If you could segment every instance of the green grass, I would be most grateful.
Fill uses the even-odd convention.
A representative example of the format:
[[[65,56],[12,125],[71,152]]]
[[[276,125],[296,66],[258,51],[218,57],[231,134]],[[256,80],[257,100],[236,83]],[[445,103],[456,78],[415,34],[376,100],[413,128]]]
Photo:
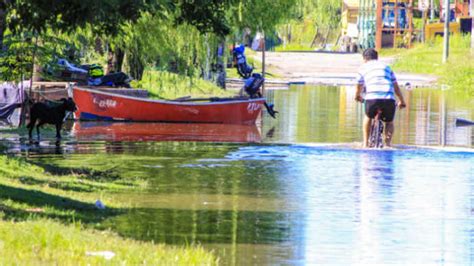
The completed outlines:
[[[153,98],[166,99],[173,99],[186,96],[197,97],[223,97],[234,96],[235,93],[224,90],[220,88],[213,83],[199,78],[193,78],[168,72],[153,70],[146,70],[142,79],[142,80],[138,82],[136,81],[132,82],[132,86],[136,88],[142,88],[148,90]]]
[[[202,247],[173,247],[141,242],[122,238],[109,231],[97,231],[86,229],[79,224],[65,225],[49,220],[41,220],[18,222],[6,221],[0,221],[0,265],[7,265],[216,265],[217,261],[213,254],[205,251]],[[109,251],[116,255],[109,260],[99,256],[91,256],[90,253],[90,252]]]
[[[3,155],[0,159],[0,265],[17,264],[35,265],[39,264],[84,265],[120,264],[179,265],[213,265],[218,263],[214,255],[197,246],[181,247],[173,247],[126,239],[107,230],[102,224],[104,220],[126,213],[132,208],[131,203],[114,200],[112,192],[121,192],[146,186],[147,184],[135,178],[126,178],[112,170],[88,169],[80,167],[72,168],[53,165],[33,164],[22,158],[11,157]],[[113,251],[116,255],[110,262],[100,257],[86,256],[86,251]],[[106,209],[102,210],[97,209],[94,204],[98,198],[106,203]]]
[[[32,213],[28,210],[41,209],[41,212],[34,212],[35,217],[52,219],[67,223],[78,221],[93,227],[99,224],[105,218],[119,214],[130,207],[128,202],[115,202],[107,196],[112,192],[125,191],[146,186],[143,181],[131,179],[124,179],[115,172],[81,168],[68,168],[51,165],[31,164],[26,159],[4,156],[0,156],[0,209],[3,219],[20,221],[29,219]],[[108,207],[105,211],[96,209],[94,204],[97,199],[107,202]]]
[[[474,57],[470,52],[470,36],[452,36],[450,43],[450,55],[447,63],[443,65],[442,60],[443,48],[442,39],[438,38],[436,41],[423,44],[417,44],[414,48],[406,50],[399,49],[393,50],[383,50],[381,56],[393,56],[397,59],[393,66],[395,71],[435,75],[439,77],[438,84],[445,87],[459,91],[463,91],[474,92]]]
[[[241,78],[236,69],[237,68],[226,68],[226,77],[229,78]]]

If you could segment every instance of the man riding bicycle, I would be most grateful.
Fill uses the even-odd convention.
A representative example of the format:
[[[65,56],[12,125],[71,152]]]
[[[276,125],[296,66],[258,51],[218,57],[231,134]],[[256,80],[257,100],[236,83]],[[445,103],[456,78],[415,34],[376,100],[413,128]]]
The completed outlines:
[[[358,82],[355,100],[361,102],[365,102],[365,116],[363,124],[363,129],[364,139],[363,146],[368,147],[369,136],[371,123],[379,110],[382,111],[381,119],[385,124],[385,145],[390,147],[394,129],[393,121],[395,114],[396,105],[395,94],[399,100],[398,106],[401,108],[407,107],[405,101],[397,82],[395,75],[389,66],[378,60],[378,53],[374,48],[368,48],[363,53],[364,64],[359,69],[357,81]],[[365,97],[361,96],[365,91]]]

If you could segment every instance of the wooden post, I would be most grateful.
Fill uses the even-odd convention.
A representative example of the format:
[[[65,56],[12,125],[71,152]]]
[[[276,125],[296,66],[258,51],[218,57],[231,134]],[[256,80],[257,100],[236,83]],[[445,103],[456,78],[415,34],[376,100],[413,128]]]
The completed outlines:
[[[377,0],[376,3],[376,22],[375,29],[376,27],[375,45],[375,49],[379,51],[380,51],[382,47],[382,30],[383,26],[382,15],[383,4],[383,0]]]
[[[449,30],[450,10],[450,0],[446,0],[444,6],[444,32],[444,40],[443,53],[443,57],[442,61],[443,63],[447,63],[449,55]]]
[[[262,40],[263,38],[262,53],[262,76],[265,80],[266,69],[265,64],[265,54],[266,46],[265,39],[266,41],[265,33],[262,29],[262,36],[263,34]],[[265,82],[263,82],[262,87],[262,95],[264,95],[265,87]]]

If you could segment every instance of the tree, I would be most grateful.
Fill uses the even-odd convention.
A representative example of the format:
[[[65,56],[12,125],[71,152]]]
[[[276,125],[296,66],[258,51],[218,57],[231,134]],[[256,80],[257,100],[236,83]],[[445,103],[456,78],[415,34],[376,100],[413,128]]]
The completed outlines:
[[[20,26],[27,31],[42,32],[46,29],[51,28],[51,29],[69,32],[86,25],[91,25],[94,31],[109,34],[116,34],[125,23],[131,21],[136,21],[140,16],[143,11],[151,11],[155,12],[170,8],[172,5],[164,1],[150,0],[137,1],[131,0],[16,0],[4,1],[6,10],[9,15],[8,27],[13,31],[18,30]]]
[[[205,35],[194,26],[186,23],[178,24],[171,18],[159,18],[146,13],[136,23],[127,25],[124,30],[124,34],[113,40],[114,45],[114,49],[120,49],[125,51],[126,57],[127,68],[134,78],[140,79],[144,69],[147,66],[152,66],[157,68],[190,76],[198,75],[200,67],[206,60],[206,51],[205,47],[206,39]],[[217,45],[218,34],[208,33],[208,43],[213,47]]]
[[[200,72],[204,61],[207,66],[214,58],[207,58],[208,51],[216,51],[218,43],[223,43],[224,37],[234,30],[247,27],[257,30],[265,30],[272,31],[277,23],[288,17],[288,10],[292,9],[297,0],[253,0],[247,1],[235,0],[67,0],[0,0],[0,46],[6,29],[17,42],[27,41],[29,49],[37,43],[41,46],[46,35],[66,36],[80,47],[92,47],[98,43],[109,54],[102,54],[102,58],[107,57],[111,66],[115,59],[115,70],[120,70],[124,55],[130,71],[135,78],[140,78],[144,68],[148,66],[157,66],[193,76]],[[28,52],[28,58],[32,58],[35,53]]]
[[[99,35],[114,36],[118,34],[125,24],[134,22],[140,18],[143,12],[153,12],[157,14],[173,9],[172,2],[165,0],[144,0],[140,1],[132,0],[2,0],[0,3],[0,47],[3,47],[3,38],[8,28],[12,40],[30,43],[26,47],[31,47],[32,40],[36,40],[32,51],[21,53],[21,55],[25,55],[35,61],[36,52],[41,41],[37,40],[44,38],[46,31],[51,31],[57,34],[61,32],[66,32],[71,33],[81,28],[89,28],[94,34]],[[2,67],[5,67],[4,63],[12,60],[4,58],[2,60]],[[8,51],[3,51],[3,57],[8,56]],[[18,61],[25,61],[25,58],[21,58],[17,56]],[[12,50],[13,47],[8,47],[2,50]],[[25,65],[32,69],[32,63]],[[12,68],[12,64],[6,64],[7,67]],[[24,36],[30,36],[25,39]]]
[[[149,12],[142,12],[142,18],[135,23],[128,23],[121,38],[116,38],[112,46],[118,51],[125,51],[129,70],[133,77],[138,79],[142,76],[144,68],[148,65],[156,65],[174,72],[194,76],[204,59],[203,48],[204,43],[214,42],[209,49],[213,49],[218,44],[215,40],[229,34],[231,29],[225,11],[230,8],[235,1],[229,0],[175,0],[173,3],[174,9],[170,9],[159,16],[155,13]]]
[[[230,27],[226,18],[226,9],[230,8],[235,1],[229,0],[179,0],[177,4],[178,7],[176,15],[176,21],[180,24],[186,23],[194,26],[202,33],[206,33],[211,32],[217,35],[222,36],[228,35],[230,32]]]
[[[276,25],[277,25],[286,19],[290,18],[292,14],[292,10],[296,7],[297,0],[249,0],[245,1],[241,0],[234,4],[228,15],[230,21],[231,21],[235,28],[240,29],[248,28],[255,31],[260,31],[271,32],[275,30]]]

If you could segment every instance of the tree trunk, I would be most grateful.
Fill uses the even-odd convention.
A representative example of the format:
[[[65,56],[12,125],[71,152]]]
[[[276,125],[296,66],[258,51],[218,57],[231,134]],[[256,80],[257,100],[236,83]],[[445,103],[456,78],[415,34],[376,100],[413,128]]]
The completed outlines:
[[[33,66],[32,82],[42,81],[41,76],[41,72],[42,70],[40,66],[39,66],[36,62]]]
[[[98,54],[102,55],[104,54],[103,43],[102,41],[98,36],[95,40],[95,52],[100,53]]]
[[[143,76],[144,71],[144,67],[142,63],[138,61],[136,63],[135,61],[134,67],[132,69],[131,73],[132,77],[136,80],[141,80]]]
[[[116,72],[121,72],[124,60],[124,52],[121,48],[118,48],[114,49],[110,49],[108,50],[107,63],[107,71],[106,73],[108,74]]]
[[[313,48],[316,44],[317,38],[319,34],[319,27],[316,26],[316,32],[310,45],[310,48]]]
[[[114,52],[113,62],[115,67],[114,68],[117,72],[121,72],[122,70],[124,59],[124,55],[125,55],[123,50],[119,48],[116,48]]]
[[[0,1],[0,51],[4,50],[3,49],[3,43],[4,33],[7,27],[6,23],[7,9],[7,3],[8,5],[9,1]]]
[[[472,19],[471,20],[471,54],[474,55],[474,0],[471,0],[470,5],[470,15]]]
[[[225,38],[224,38],[218,46],[217,53],[217,60],[216,69],[217,75],[216,84],[220,87],[224,89],[226,88],[226,82],[225,61],[225,57],[224,57],[226,53],[225,48],[226,45]]]
[[[107,50],[107,63],[105,73],[107,75],[115,72],[115,68],[113,60],[114,58],[114,52],[108,43],[106,44]]]
[[[323,45],[322,48],[325,49],[329,38],[330,32],[330,28],[327,28],[326,36],[325,37],[323,41]]]
[[[141,61],[140,58],[132,53],[129,53],[127,57],[129,68],[130,66],[130,72],[129,74],[136,80],[141,80],[143,76],[144,70],[144,65]]]
[[[287,35],[288,43],[291,43],[292,39],[292,31],[291,24],[288,24],[288,33]]]
[[[262,30],[262,36],[263,34],[262,41],[263,39],[262,54],[262,77],[265,78],[266,72],[266,52],[265,54],[266,48],[266,38],[265,31]],[[265,87],[265,83],[262,83],[262,95],[264,95]]]
[[[209,36],[207,33],[205,36],[206,58],[206,60],[205,62],[203,79],[206,80],[210,80],[211,78],[211,50],[209,42]]]

